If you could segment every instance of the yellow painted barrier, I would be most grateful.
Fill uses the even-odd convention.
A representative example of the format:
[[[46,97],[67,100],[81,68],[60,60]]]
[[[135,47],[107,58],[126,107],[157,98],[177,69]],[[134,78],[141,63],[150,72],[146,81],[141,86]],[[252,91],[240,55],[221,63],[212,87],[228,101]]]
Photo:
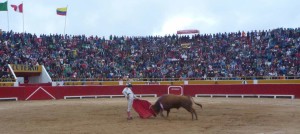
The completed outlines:
[[[286,79],[279,79],[275,80],[260,80],[259,79],[258,84],[300,84],[300,80],[298,79],[299,80],[295,79],[290,79],[292,80]]]
[[[41,73],[42,71],[42,66],[40,65],[28,65],[14,64],[10,64],[10,65],[15,73],[25,73],[23,72],[32,73]]]
[[[9,86],[7,87],[14,86],[14,83],[12,82],[0,82],[0,87],[6,87]]]

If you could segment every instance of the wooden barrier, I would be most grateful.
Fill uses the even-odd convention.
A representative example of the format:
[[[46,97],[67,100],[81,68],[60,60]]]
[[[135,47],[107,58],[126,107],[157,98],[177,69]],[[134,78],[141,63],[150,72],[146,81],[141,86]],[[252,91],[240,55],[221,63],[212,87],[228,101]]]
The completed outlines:
[[[35,86],[13,87],[1,87],[0,92],[0,98],[8,98],[15,97],[19,100],[42,100],[59,99],[63,99],[67,96],[76,96],[95,97],[95,95],[109,96],[116,95],[115,97],[122,95],[122,91],[125,86],[83,86],[79,85],[77,86]],[[256,85],[250,84],[248,85],[187,85],[181,86],[183,90],[183,95],[194,96],[198,94],[208,94],[231,95],[227,97],[232,97],[240,95],[252,95],[250,94],[262,95],[259,97],[269,97],[266,95],[271,95],[276,98],[281,97],[291,97],[282,95],[293,95],[294,98],[300,98],[300,84],[262,84]],[[137,95],[144,95],[140,97],[144,97],[146,95],[154,95],[159,96],[173,92],[168,92],[169,85],[133,85],[133,92]]]
[[[0,101],[13,101],[11,100],[15,101],[18,101],[18,98],[16,97],[9,97],[7,98],[0,98]]]
[[[249,97],[254,98],[252,97],[259,98],[275,98],[273,99],[280,98],[287,98],[294,99],[295,97],[295,95],[279,95],[263,94],[196,94],[195,97],[212,97],[210,98],[217,97],[224,97],[228,98],[233,97],[238,97],[245,98]]]
[[[81,96],[64,96],[64,99],[72,99],[77,98],[77,99],[92,98],[96,98],[94,99],[99,98],[109,98],[122,97],[126,97],[123,95],[85,95]],[[157,94],[135,94],[136,96],[141,98],[144,97],[157,97]]]

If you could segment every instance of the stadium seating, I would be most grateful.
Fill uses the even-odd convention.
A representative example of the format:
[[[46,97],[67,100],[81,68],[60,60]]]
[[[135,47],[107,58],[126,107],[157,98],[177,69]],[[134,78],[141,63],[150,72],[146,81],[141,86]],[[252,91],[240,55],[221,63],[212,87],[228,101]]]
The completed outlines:
[[[228,33],[204,34],[197,34],[190,37],[186,36],[171,35],[161,36],[127,37],[112,36],[108,39],[102,38],[95,36],[87,37],[83,35],[38,35],[27,33],[24,34],[11,31],[8,32],[4,31],[0,33],[0,79],[5,82],[14,80],[7,67],[8,64],[40,65],[44,65],[53,80],[68,80],[72,81],[101,80],[110,81],[131,78],[141,80],[150,80],[199,79],[227,79],[231,80],[246,79],[280,79],[283,77],[289,79],[300,79],[300,28],[278,28],[278,29],[257,31],[257,30],[247,32],[243,31]]]

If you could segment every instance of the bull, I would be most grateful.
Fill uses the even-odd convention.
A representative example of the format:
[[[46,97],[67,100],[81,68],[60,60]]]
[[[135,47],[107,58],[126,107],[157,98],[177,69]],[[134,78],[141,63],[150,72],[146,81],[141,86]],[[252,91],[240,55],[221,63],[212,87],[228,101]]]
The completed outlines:
[[[150,108],[154,111],[155,115],[159,114],[164,117],[163,112],[164,110],[167,111],[167,117],[169,116],[170,110],[173,108],[177,108],[178,110],[181,106],[182,107],[192,114],[192,120],[194,120],[194,114],[196,118],[197,121],[198,119],[197,114],[194,108],[193,107],[193,103],[194,103],[202,108],[202,105],[198,103],[194,102],[193,98],[189,96],[183,96],[168,94],[169,95],[164,95],[158,98],[158,99]]]

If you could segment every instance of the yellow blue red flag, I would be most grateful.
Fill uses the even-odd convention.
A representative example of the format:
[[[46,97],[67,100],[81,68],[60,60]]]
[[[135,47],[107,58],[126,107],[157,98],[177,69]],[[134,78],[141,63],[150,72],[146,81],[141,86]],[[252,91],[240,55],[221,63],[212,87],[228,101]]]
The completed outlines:
[[[66,16],[67,12],[67,7],[62,7],[64,8],[57,8],[57,9],[56,12],[57,10],[57,15]]]

